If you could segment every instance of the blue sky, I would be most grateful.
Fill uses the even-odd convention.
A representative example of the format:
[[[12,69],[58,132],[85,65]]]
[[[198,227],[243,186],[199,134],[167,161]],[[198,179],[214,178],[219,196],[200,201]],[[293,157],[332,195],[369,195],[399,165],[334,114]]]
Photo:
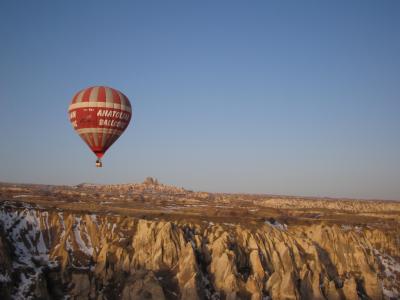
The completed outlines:
[[[163,182],[197,190],[237,192],[400,199],[400,2],[395,1],[55,1],[1,1],[0,6],[0,138],[0,181],[70,184],[83,182],[112,183],[136,182],[153,175]],[[107,85],[119,89],[129,97],[134,108],[133,120],[124,134],[104,156],[104,169],[94,168],[95,157],[73,130],[67,118],[67,107],[76,91],[91,85]]]

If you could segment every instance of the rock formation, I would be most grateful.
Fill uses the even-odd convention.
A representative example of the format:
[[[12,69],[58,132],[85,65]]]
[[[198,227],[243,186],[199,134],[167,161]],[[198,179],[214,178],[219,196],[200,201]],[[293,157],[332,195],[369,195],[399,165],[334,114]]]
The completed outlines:
[[[312,223],[284,224],[273,218],[258,222],[236,222],[234,217],[228,222],[211,221],[204,218],[146,218],[102,211],[91,212],[54,208],[8,200],[0,202],[0,299],[61,299],[65,296],[76,299],[261,299],[400,299],[400,229],[396,227],[384,229],[366,224],[352,225],[316,221]]]
[[[65,293],[76,299],[269,299],[368,299],[383,299],[385,290],[395,293],[399,283],[400,265],[395,258],[400,256],[399,240],[387,233],[366,228],[357,230],[336,226],[318,225],[281,229],[268,224],[253,228],[247,228],[241,225],[201,224],[147,220],[118,216],[83,214],[4,207],[0,212],[3,230],[9,240],[0,239],[1,288],[2,299],[7,299],[13,294],[29,298],[54,298]],[[7,243],[13,247],[15,255],[11,258]],[[11,277],[16,279],[13,287],[7,286]],[[12,263],[17,266],[13,270]]]

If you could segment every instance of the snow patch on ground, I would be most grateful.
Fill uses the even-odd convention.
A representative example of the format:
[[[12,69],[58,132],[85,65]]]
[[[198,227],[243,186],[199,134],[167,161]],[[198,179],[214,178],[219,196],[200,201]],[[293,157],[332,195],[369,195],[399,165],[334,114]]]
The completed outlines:
[[[73,229],[74,234],[76,243],[78,244],[79,250],[88,256],[92,256],[93,254],[94,249],[93,248],[87,232],[83,232],[88,242],[88,246],[82,239],[81,232],[81,217],[75,217],[75,225]]]
[[[8,282],[12,281],[11,280],[10,276],[6,273],[7,274],[0,274],[0,282],[4,283]]]
[[[342,230],[347,231],[351,230],[354,228],[352,226],[348,225],[341,225]]]
[[[26,209],[22,211],[14,211],[10,212],[4,211],[0,212],[4,228],[9,237],[11,238],[15,247],[20,262],[27,264],[31,263],[29,255],[26,257],[27,253],[32,253],[36,256],[39,256],[48,260],[48,251],[44,241],[42,232],[40,226],[40,221],[36,211]]]
[[[264,223],[269,225],[275,228],[280,230],[285,231],[287,230],[287,226],[286,224],[282,224],[275,220],[271,221],[270,220],[266,220]]]
[[[49,259],[48,249],[43,236],[43,232],[49,231],[48,224],[40,221],[41,216],[39,212],[25,208],[22,210],[16,210],[10,211],[6,209],[0,210],[0,220],[8,237],[15,248],[15,252],[16,260],[13,265],[14,269],[19,270],[20,277],[20,281],[13,297],[16,299],[33,299],[29,294],[35,283],[42,273],[45,266],[53,267],[57,263]],[[0,279],[0,281],[9,280],[9,274],[4,274]],[[38,267],[38,262],[42,263]]]
[[[13,198],[25,198],[30,197],[28,198],[34,197],[38,197],[40,196],[36,195],[22,194],[20,195],[14,195]]]
[[[65,235],[67,234],[66,230],[66,226],[65,225],[63,212],[59,212],[58,214],[60,223],[62,230],[60,238],[60,240],[61,242],[64,238],[65,240],[65,246],[66,250],[69,252],[73,250],[72,244],[70,240],[70,236],[68,235],[66,239],[65,239]],[[58,247],[58,246],[59,245],[55,246]]]
[[[398,283],[396,278],[400,278],[400,262],[397,261],[391,256],[381,252],[375,249],[374,252],[376,257],[385,270],[380,274],[384,277],[382,281],[382,288],[385,299],[400,299],[400,284]]]
[[[228,226],[232,226],[232,227],[236,225],[232,223],[221,223],[224,225]]]
[[[353,231],[358,233],[362,233],[362,227],[357,226],[345,225],[341,225],[341,229],[344,231]]]
[[[90,217],[93,223],[97,225],[98,225],[97,220],[97,215],[95,214],[91,214]]]

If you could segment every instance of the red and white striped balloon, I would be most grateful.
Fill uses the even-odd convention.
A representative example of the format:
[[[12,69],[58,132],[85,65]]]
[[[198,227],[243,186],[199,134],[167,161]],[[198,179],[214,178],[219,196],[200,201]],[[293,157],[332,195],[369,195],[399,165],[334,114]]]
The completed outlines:
[[[102,157],[107,150],[119,137],[127,127],[131,119],[132,113],[132,108],[128,99],[124,94],[117,90],[109,87],[101,86],[97,86],[84,89],[78,92],[73,98],[68,110],[70,120],[75,130],[86,143],[99,159]]]

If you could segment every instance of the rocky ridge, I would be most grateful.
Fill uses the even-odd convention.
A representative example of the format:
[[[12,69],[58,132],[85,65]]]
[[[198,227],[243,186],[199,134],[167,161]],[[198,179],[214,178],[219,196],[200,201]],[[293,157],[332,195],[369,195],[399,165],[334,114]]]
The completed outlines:
[[[0,184],[0,299],[7,299],[272,299],[398,299],[400,295],[400,227],[398,210],[400,203],[393,201],[376,201],[320,199],[281,196],[218,194],[191,191],[161,184],[151,178],[140,184],[55,186]]]
[[[391,233],[369,228],[349,228],[321,224],[310,226],[285,227],[268,222],[257,228],[246,228],[240,225],[205,222],[201,224],[138,219],[133,217],[73,213],[12,206],[8,203],[0,211],[2,238],[0,242],[2,274],[1,288],[3,297],[14,295],[21,298],[42,299],[58,298],[65,294],[70,295],[72,299],[280,299],[386,299],[399,297],[400,266],[398,258],[400,254],[398,232]],[[14,284],[10,284],[8,278],[14,278]],[[5,247],[12,249],[13,256]]]

